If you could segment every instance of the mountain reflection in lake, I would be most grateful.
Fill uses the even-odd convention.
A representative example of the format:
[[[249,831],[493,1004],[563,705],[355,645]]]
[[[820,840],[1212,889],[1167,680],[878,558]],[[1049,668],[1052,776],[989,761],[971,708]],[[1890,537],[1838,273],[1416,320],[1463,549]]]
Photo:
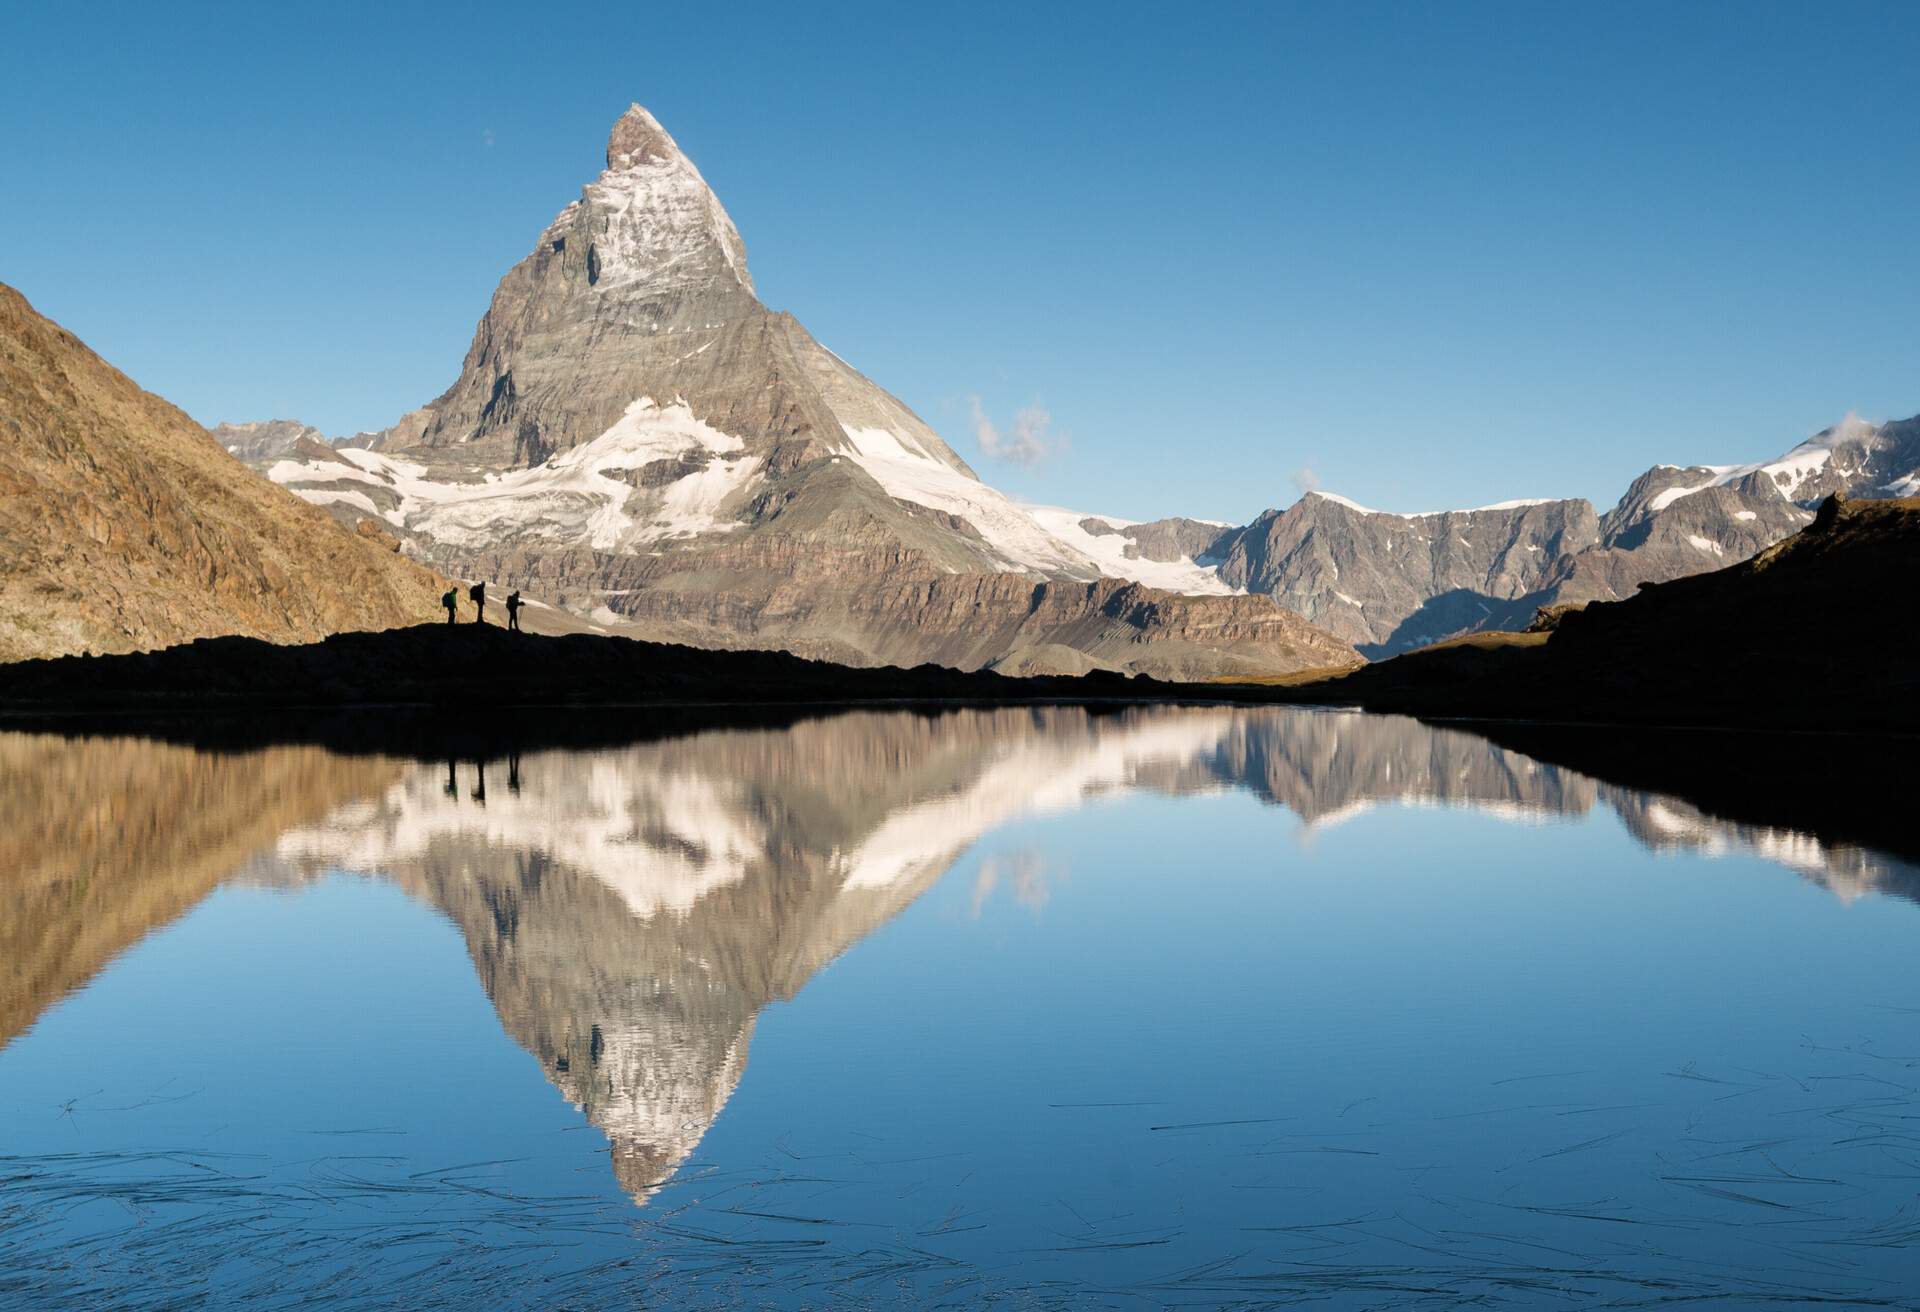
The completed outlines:
[[[719,728],[598,750],[526,750],[448,763],[293,746],[224,753],[145,738],[0,736],[0,1306],[852,1306],[856,1304],[1534,1306],[1570,1301],[1909,1307],[1920,1161],[1920,993],[1907,967],[1920,927],[1904,857],[1787,825],[1719,820],[1681,797],[1608,784],[1461,731],[1339,711],[1164,709],[848,713],[765,730]]]

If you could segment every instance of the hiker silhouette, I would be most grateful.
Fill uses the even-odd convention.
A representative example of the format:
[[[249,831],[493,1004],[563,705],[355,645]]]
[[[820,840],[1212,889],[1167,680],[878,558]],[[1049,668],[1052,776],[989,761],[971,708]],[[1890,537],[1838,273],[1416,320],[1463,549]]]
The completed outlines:
[[[523,604],[520,592],[516,590],[510,593],[505,603],[509,618],[509,631],[522,632],[519,621],[519,613]]]
[[[451,588],[441,597],[441,603],[447,612],[447,623],[451,625],[456,623],[457,589]]]
[[[485,588],[484,582],[473,584],[469,591],[469,598],[476,606],[476,623],[484,624]]]

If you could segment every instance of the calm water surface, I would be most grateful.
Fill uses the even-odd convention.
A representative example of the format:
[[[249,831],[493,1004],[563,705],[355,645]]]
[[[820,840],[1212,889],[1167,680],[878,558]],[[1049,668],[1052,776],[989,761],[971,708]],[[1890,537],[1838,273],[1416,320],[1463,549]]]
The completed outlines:
[[[1920,1304],[1920,879],[1899,857],[1792,828],[1718,821],[1682,798],[1631,790],[1412,720],[1322,711],[1163,709],[844,714],[771,729],[717,729],[598,750],[530,750],[453,763],[297,746],[226,752],[131,737],[0,734],[0,1297],[6,1308],[759,1306],[1910,1307]]]

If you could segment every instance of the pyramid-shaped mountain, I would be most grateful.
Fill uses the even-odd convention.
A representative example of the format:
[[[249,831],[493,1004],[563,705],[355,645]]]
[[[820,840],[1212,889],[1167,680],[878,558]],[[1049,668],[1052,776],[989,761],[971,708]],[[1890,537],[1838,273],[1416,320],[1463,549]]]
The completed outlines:
[[[661,124],[636,104],[613,125],[604,171],[559,213],[497,288],[454,385],[366,445],[306,445],[267,464],[269,476],[350,521],[376,517],[421,556],[455,573],[522,589],[619,630],[710,646],[775,647],[856,664],[932,662],[1024,672],[1112,668],[1174,676],[1286,671],[1353,660],[1352,649],[1266,597],[1239,595],[1170,542],[1113,578],[1109,524],[1020,506],[988,485],[917,415],[756,297],[743,242],[719,200]]]

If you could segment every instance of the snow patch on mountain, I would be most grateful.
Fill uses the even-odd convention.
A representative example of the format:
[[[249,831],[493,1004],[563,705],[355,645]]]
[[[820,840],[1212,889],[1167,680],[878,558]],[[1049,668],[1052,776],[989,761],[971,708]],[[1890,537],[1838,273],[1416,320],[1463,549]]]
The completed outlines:
[[[358,495],[369,510],[382,501],[394,503],[380,514],[388,523],[457,547],[482,548],[508,530],[563,541],[585,540],[599,551],[650,541],[726,531],[739,526],[728,510],[744,501],[760,480],[764,460],[743,454],[744,442],[699,421],[682,401],[661,408],[649,397],[633,401],[619,420],[591,442],[566,450],[529,469],[490,473],[475,483],[435,478],[425,465],[358,448],[341,448],[338,460],[279,461],[268,470],[268,477],[318,505]],[[649,487],[645,470],[663,467],[672,475]],[[344,479],[365,484],[365,494],[337,486]]]
[[[1786,500],[1799,500],[1797,493],[1802,486],[1827,468],[1838,446],[1848,443],[1873,444],[1877,439],[1878,427],[1870,422],[1851,414],[1831,428],[1801,443],[1782,456],[1771,461],[1722,466],[1692,466],[1708,472],[1710,478],[1694,485],[1665,489],[1649,500],[1647,508],[1652,512],[1663,511],[1678,501],[1710,488],[1730,484],[1757,473],[1765,475],[1770,486]]]
[[[1231,595],[1241,591],[1222,581],[1215,567],[1198,564],[1191,558],[1169,561],[1157,561],[1124,554],[1132,540],[1121,532],[1103,534],[1090,532],[1082,523],[1089,517],[1120,531],[1135,526],[1135,521],[1047,506],[1028,506],[1024,508],[1041,527],[1074,550],[1094,561],[1104,576],[1131,580],[1145,585],[1189,595]]]
[[[1373,509],[1343,496],[1321,490],[1315,490],[1304,495],[1301,499],[1317,498],[1332,502],[1359,513],[1408,520],[1434,518],[1456,515],[1506,511],[1554,503],[1554,498],[1529,498],[1513,499],[1471,508],[1421,512],[1392,512]]]
[[[890,429],[843,424],[851,458],[892,497],[957,516],[973,526],[998,556],[1000,567],[1016,572],[1064,573],[1092,579],[1102,572],[1091,558],[1066,544],[1001,492],[938,460]]]
[[[717,247],[733,277],[752,291],[743,243],[732,220],[695,165],[648,112],[634,104],[615,131],[630,125],[650,139],[641,156],[609,154],[608,168],[582,191],[582,198],[563,209],[541,237],[550,243],[569,234],[580,205],[589,205],[605,224],[593,243],[595,284],[601,291],[702,280],[708,268],[703,256]]]

